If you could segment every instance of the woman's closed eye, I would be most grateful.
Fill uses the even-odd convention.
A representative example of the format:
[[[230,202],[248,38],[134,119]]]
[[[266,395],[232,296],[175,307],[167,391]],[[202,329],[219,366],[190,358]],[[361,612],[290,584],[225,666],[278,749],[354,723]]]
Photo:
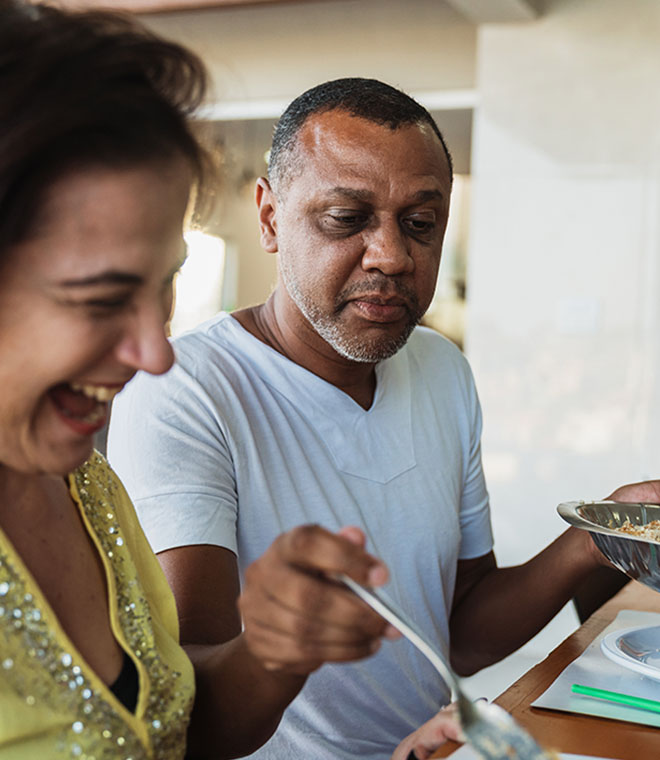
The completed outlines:
[[[109,309],[120,308],[127,304],[130,299],[130,296],[121,296],[119,297],[100,299],[93,299],[86,302],[87,305],[91,307]]]
[[[132,293],[123,293],[104,296],[100,296],[81,299],[72,299],[65,301],[65,305],[84,310],[88,312],[92,317],[99,318],[110,317],[120,312],[130,304],[132,297]]]

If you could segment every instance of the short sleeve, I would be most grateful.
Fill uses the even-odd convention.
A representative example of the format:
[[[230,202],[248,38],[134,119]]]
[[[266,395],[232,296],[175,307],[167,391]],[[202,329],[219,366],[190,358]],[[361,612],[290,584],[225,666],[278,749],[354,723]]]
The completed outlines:
[[[113,404],[108,439],[108,454],[111,465],[121,479],[133,502],[143,528],[155,553],[192,544],[210,544],[227,548],[236,553],[237,496],[232,458],[227,445],[217,404],[206,393],[198,380],[180,365],[176,365],[165,375],[157,377],[141,373],[117,396]]]

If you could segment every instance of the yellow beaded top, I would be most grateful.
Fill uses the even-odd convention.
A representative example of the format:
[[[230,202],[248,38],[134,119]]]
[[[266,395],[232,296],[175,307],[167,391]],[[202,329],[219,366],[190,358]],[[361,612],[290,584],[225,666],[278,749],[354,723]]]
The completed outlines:
[[[173,597],[158,563],[141,530],[127,494],[101,455],[95,454],[69,478],[70,493],[101,558],[109,591],[111,626],[116,639],[133,660],[138,671],[140,688],[135,714],[129,712],[96,675],[73,646],[35,582],[5,535],[0,530],[0,759],[25,760],[56,758],[79,758],[83,760],[182,760],[185,752],[185,738],[194,691],[194,678],[191,664],[178,643],[178,625]]]

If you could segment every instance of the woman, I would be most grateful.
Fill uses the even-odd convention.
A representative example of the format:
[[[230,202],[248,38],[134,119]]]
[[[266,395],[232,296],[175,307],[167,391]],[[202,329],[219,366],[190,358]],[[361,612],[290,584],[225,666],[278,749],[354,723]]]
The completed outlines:
[[[344,570],[361,582],[383,583],[387,569],[363,550],[364,537],[353,529],[338,537],[310,526],[280,536],[250,574],[241,601],[245,633],[226,645],[196,648],[190,660],[177,643],[178,627],[173,598],[122,487],[101,456],[92,452],[92,439],[105,423],[110,399],[140,370],[165,373],[174,361],[164,328],[172,303],[172,280],[184,257],[182,231],[192,196],[202,187],[209,165],[187,122],[203,95],[206,75],[198,59],[178,46],[158,39],[126,19],[106,14],[76,14],[0,0],[0,379],[3,391],[0,401],[0,758],[183,758],[187,741],[189,757],[237,757],[266,741],[310,672],[324,662],[366,657],[388,631],[385,622],[320,574]],[[282,577],[282,600],[264,594],[263,576]]]

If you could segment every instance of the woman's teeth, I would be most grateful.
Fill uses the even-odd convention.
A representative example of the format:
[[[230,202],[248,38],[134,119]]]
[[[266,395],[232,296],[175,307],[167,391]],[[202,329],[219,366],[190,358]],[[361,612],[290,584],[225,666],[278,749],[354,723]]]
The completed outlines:
[[[90,398],[102,403],[105,403],[111,400],[121,389],[120,387],[109,387],[97,385],[92,385],[71,383],[70,387],[75,391],[81,393]]]
[[[73,419],[76,419],[84,423],[93,425],[96,424],[106,417],[106,411],[104,406],[98,406],[85,416],[79,416],[74,414],[65,408],[60,409],[61,413],[66,417]]]

